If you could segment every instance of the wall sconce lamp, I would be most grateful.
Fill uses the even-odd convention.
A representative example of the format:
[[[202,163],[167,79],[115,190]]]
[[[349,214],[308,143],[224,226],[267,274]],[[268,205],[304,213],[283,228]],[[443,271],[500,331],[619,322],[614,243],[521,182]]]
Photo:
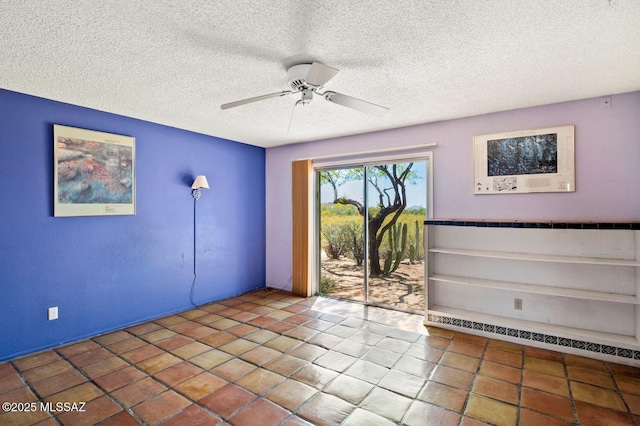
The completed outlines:
[[[194,254],[194,258],[193,269],[194,267],[193,280],[191,290],[190,299],[193,306],[197,307],[194,301],[194,295],[196,279],[197,275],[196,270],[196,256],[197,252],[196,239],[196,201],[200,198],[201,194],[201,189],[209,189],[209,185],[205,176],[203,175],[198,175],[191,186],[192,190],[191,194],[194,199],[194,226],[193,233],[194,239],[193,244]]]
[[[194,181],[191,187],[192,189],[192,195],[195,200],[199,199],[201,195],[201,188],[208,189],[209,189],[209,185],[205,176],[203,175],[198,175]]]

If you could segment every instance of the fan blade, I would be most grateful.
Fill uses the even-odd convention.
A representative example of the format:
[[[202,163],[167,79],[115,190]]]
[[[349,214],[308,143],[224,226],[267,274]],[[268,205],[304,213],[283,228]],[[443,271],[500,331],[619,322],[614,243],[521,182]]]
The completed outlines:
[[[221,105],[221,109],[223,110],[255,102],[271,98],[285,96],[294,92],[290,91],[281,91],[283,92],[278,92],[264,95],[246,99],[228,103]]]
[[[306,82],[314,86],[318,86],[319,87],[325,84],[337,74],[340,71],[338,70],[318,62],[313,62],[305,78]]]
[[[346,95],[334,92],[325,92],[324,95],[325,99],[331,102],[350,108],[363,112],[375,115],[381,117],[385,115],[389,109],[385,107],[362,100]]]

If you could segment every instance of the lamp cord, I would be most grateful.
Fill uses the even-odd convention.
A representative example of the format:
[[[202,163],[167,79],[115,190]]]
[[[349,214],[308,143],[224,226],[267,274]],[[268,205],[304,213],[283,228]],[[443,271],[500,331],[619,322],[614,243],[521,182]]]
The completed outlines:
[[[193,274],[193,278],[190,295],[190,301],[193,306],[197,308],[197,306],[194,301],[194,295],[196,279],[197,276],[196,271],[196,257],[197,253],[196,248],[196,212],[197,200],[198,199],[194,198],[194,217],[193,234],[194,238],[193,245],[194,251]]]

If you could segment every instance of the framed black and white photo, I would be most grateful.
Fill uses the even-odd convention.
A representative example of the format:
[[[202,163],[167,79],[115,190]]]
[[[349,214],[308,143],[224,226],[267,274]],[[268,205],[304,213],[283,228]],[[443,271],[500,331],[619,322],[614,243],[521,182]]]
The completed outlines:
[[[473,141],[474,171],[474,194],[492,194],[546,192],[575,192],[574,125],[561,126],[475,136]]]

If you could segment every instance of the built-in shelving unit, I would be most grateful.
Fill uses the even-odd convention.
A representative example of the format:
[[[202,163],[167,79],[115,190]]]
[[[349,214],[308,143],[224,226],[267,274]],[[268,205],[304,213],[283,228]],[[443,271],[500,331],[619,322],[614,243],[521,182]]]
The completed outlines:
[[[548,222],[523,224],[515,222],[449,221],[425,221],[427,286],[427,304],[425,323],[477,334],[486,335],[538,346],[640,366],[640,246],[639,227],[636,223],[622,224],[563,224],[556,226]]]

